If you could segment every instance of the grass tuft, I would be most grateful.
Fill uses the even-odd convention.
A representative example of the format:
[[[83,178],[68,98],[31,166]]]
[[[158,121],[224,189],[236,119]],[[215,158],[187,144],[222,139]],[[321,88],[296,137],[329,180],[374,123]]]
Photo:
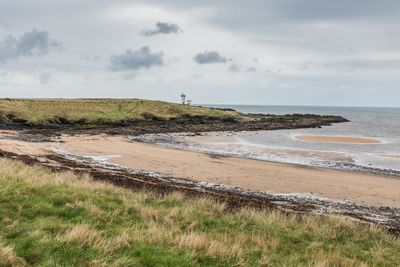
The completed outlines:
[[[13,266],[17,267],[22,266],[27,266],[25,260],[17,256],[16,255],[14,250],[13,247],[9,246],[4,246],[1,242],[0,244],[0,266]]]
[[[84,224],[80,224],[73,227],[66,235],[66,239],[71,242],[74,242],[78,244],[91,247],[95,247],[97,245],[101,245],[104,241],[101,235],[98,231],[93,229],[88,225]]]

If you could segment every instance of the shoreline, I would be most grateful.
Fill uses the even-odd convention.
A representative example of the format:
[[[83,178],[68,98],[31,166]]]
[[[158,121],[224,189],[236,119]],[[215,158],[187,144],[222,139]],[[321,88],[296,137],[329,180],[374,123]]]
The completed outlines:
[[[219,156],[187,151],[168,149],[154,145],[139,143],[131,143],[121,136],[97,135],[63,135],[49,142],[31,142],[20,140],[15,132],[0,132],[0,156],[19,160],[29,164],[40,164],[57,171],[65,170],[89,174],[96,179],[134,190],[149,190],[162,194],[178,191],[190,196],[208,197],[227,203],[229,208],[251,207],[263,209],[278,209],[286,212],[328,214],[340,215],[379,225],[396,234],[400,233],[400,193],[394,189],[400,187],[400,180],[388,177],[351,171],[332,170],[312,167]],[[186,178],[181,171],[185,170],[195,176]],[[326,192],[318,192],[318,186],[322,186]],[[128,155],[120,155],[124,148]],[[271,190],[263,190],[261,186],[267,186]],[[347,198],[350,192],[356,198]],[[173,171],[170,174],[162,168]],[[341,192],[342,196],[331,194]],[[245,184],[237,183],[237,178]],[[334,183],[328,183],[331,179],[335,179]],[[77,153],[80,148],[84,153]]]
[[[186,115],[168,119],[153,117],[137,120],[109,121],[101,121],[88,122],[84,120],[80,121],[74,121],[63,118],[58,118],[42,123],[31,123],[18,119],[14,119],[4,122],[0,121],[0,129],[5,130],[24,131],[33,135],[41,135],[51,137],[65,133],[70,134],[87,134],[96,135],[100,134],[119,135],[129,135],[136,136],[146,134],[169,133],[181,133],[185,132],[190,133],[212,132],[247,131],[272,130],[310,128],[319,128],[323,126],[329,126],[335,123],[342,123],[350,121],[340,116],[307,114],[279,115],[243,114],[242,117],[221,117]]]
[[[170,148],[156,145],[130,141],[124,136],[93,135],[61,136],[53,142],[39,142],[33,143],[11,138],[9,131],[0,142],[1,150],[24,155],[40,156],[54,153],[57,149],[77,156],[90,157],[101,162],[107,162],[143,171],[160,173],[167,176],[196,181],[213,183],[242,188],[247,191],[277,193],[310,193],[316,196],[332,199],[343,200],[348,200],[357,204],[363,204],[379,206],[400,207],[400,191],[395,189],[400,187],[400,179],[380,173],[325,168],[234,157],[216,155]]]
[[[400,179],[400,170],[380,167],[374,167],[357,163],[354,158],[349,155],[339,151],[323,151],[308,149],[288,147],[263,147],[263,151],[258,153],[279,153],[283,151],[283,153],[289,153],[296,156],[301,156],[313,154],[325,159],[317,163],[303,162],[299,162],[287,160],[279,160],[279,158],[269,158],[256,153],[250,154],[238,153],[236,150],[242,145],[229,138],[231,132],[211,132],[211,136],[207,133],[186,133],[148,134],[137,136],[128,136],[127,138],[129,141],[159,146],[179,150],[196,152],[206,154],[217,157],[228,157],[262,161],[266,162],[286,164],[302,167],[311,167],[325,169],[361,172],[363,173]],[[211,148],[198,148],[196,143],[192,144],[189,142],[182,141],[176,137],[183,138],[189,138],[195,141],[216,143],[221,142],[230,144],[237,147],[235,151],[228,151],[223,149],[219,150],[214,150]],[[400,158],[400,155],[386,155],[386,157],[392,158]],[[200,147],[203,145],[199,144]]]
[[[30,165],[35,164],[40,164],[54,171],[69,171],[89,174],[95,179],[133,190],[133,191],[148,190],[158,194],[163,195],[178,191],[189,197],[207,197],[226,204],[228,210],[237,210],[244,207],[266,210],[276,209],[288,214],[293,213],[305,215],[310,213],[314,214],[342,216],[355,220],[361,223],[374,224],[397,236],[400,234],[400,208],[379,207],[364,205],[358,205],[348,201],[341,201],[322,198],[304,194],[275,194],[246,191],[240,188],[204,182],[181,179],[159,175],[160,174],[142,172],[115,164],[100,162],[89,157],[79,157],[69,154],[44,154],[39,156],[21,155],[10,152],[0,151],[0,156],[20,161]]]
[[[354,203],[381,206],[400,207],[400,191],[395,189],[400,187],[400,180],[390,176],[374,173],[323,168],[242,158],[213,155],[197,152],[176,149],[150,144],[128,141],[123,137],[106,137],[92,136],[84,138],[80,137],[62,137],[63,142],[58,147],[76,156],[105,157],[107,162],[139,170],[161,173],[168,176],[196,181],[213,183],[236,187],[237,186],[248,191],[276,193],[309,193],[325,198],[341,200],[348,200]],[[384,184],[380,184],[384,178]]]

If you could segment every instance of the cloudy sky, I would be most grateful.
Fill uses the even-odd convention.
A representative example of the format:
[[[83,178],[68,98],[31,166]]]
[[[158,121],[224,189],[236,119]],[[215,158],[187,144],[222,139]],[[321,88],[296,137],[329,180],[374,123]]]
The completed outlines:
[[[224,0],[77,0],[0,0],[0,97],[132,97],[178,101],[183,90],[194,103],[227,103],[250,104],[363,106],[400,106],[400,2],[395,0]]]

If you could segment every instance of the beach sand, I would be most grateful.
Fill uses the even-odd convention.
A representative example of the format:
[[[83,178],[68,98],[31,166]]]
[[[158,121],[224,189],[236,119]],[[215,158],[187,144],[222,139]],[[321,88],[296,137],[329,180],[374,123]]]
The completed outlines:
[[[303,141],[311,142],[326,143],[345,143],[366,144],[375,144],[382,143],[378,140],[372,139],[373,138],[352,137],[333,136],[329,136],[309,135],[298,135],[294,137],[296,138],[295,139]]]
[[[107,161],[140,170],[158,172],[178,178],[184,178],[199,181],[203,181],[241,187],[246,190],[257,191],[263,191],[273,193],[313,193],[326,198],[342,200],[346,199],[358,204],[364,204],[380,206],[400,207],[400,179],[381,176],[361,172],[337,170],[278,163],[240,158],[215,156],[195,152],[172,149],[154,145],[128,141],[122,137],[112,136],[61,136],[63,143],[33,143],[21,141],[0,139],[0,150],[21,154],[40,155],[53,153],[49,149],[54,148],[63,149],[68,152],[83,156],[110,156]]]
[[[79,155],[90,156],[111,155],[109,162],[147,171],[153,171],[163,173],[174,177],[237,186],[247,190],[256,191],[264,191],[274,193],[316,193],[323,197],[342,200],[346,199],[358,204],[366,204],[380,206],[400,207],[400,179],[381,176],[360,172],[328,169],[270,162],[264,161],[230,157],[211,156],[207,154],[173,149],[154,145],[128,141],[121,137],[107,137],[93,136],[89,137],[63,136],[65,143],[59,144],[60,148]]]

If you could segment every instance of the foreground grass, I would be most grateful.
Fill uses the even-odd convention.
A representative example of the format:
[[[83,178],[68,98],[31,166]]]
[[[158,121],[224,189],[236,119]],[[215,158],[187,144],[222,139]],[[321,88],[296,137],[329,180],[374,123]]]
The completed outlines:
[[[233,266],[237,265],[254,266],[396,266],[400,261],[400,242],[375,227],[362,226],[342,219],[325,216],[286,216],[278,212],[262,212],[244,208],[234,213],[227,211],[223,205],[207,199],[187,199],[177,193],[163,197],[144,192],[137,193],[94,181],[88,176],[65,173],[53,173],[41,167],[29,167],[19,162],[4,159],[0,159],[0,266],[59,266]]]
[[[169,119],[187,115],[196,116],[210,116],[219,118],[234,117],[240,116],[237,112],[219,110],[157,101],[134,99],[110,99],[76,100],[59,99],[55,100],[45,99],[40,100],[6,99],[0,99],[0,122],[6,123],[10,119],[24,120],[29,123],[38,124],[51,122],[55,122],[61,118],[73,122],[80,121],[84,121],[88,123],[101,121],[106,122],[116,122],[130,120],[138,120],[155,117],[161,119]]]

